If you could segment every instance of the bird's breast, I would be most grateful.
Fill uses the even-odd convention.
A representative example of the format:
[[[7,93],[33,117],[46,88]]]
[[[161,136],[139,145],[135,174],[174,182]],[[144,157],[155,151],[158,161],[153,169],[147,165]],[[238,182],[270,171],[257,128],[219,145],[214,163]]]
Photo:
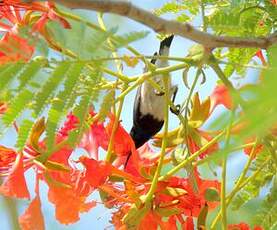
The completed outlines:
[[[146,115],[147,114],[152,115],[152,117],[160,121],[164,121],[164,108],[166,104],[165,96],[163,95],[158,94],[158,93],[147,81],[142,84],[141,89],[140,95],[141,100],[140,105],[140,111],[142,115]],[[158,76],[154,78],[155,82],[162,86],[163,86],[163,81],[161,76]],[[169,84],[168,88],[170,89],[171,85],[170,80],[169,78]]]

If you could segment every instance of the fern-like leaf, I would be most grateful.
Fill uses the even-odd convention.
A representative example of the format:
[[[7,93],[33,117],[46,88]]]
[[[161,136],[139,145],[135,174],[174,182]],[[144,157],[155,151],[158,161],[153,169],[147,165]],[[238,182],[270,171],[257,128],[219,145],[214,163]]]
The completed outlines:
[[[78,126],[74,131],[70,132],[68,140],[69,144],[74,147],[78,141],[79,141],[87,127],[87,118],[92,101],[94,101],[97,99],[98,95],[97,83],[99,82],[100,78],[99,73],[94,73],[93,76],[89,76],[91,77],[87,79],[87,85],[83,94],[81,97],[80,102],[75,108],[72,113],[77,117],[79,121]]]
[[[25,67],[21,74],[20,74],[18,78],[19,82],[19,86],[17,87],[17,91],[19,91],[26,86],[27,86],[28,82],[30,82],[30,81],[42,67],[42,62],[40,61],[33,61],[29,63],[28,62]]]
[[[6,65],[1,68],[2,71],[0,73],[0,94],[2,90],[5,89],[8,84],[13,80],[14,80],[17,75],[21,70],[24,65],[25,64],[19,63],[13,63],[15,64],[10,64]]]
[[[66,78],[64,84],[64,89],[58,93],[58,94],[50,109],[47,122],[47,126],[46,131],[47,139],[46,144],[47,142],[47,148],[50,152],[52,148],[53,148],[55,139],[55,135],[58,128],[60,122],[64,117],[67,111],[65,111],[66,106],[68,101],[67,100],[68,96],[73,92],[73,89],[75,85],[78,81],[80,77],[80,75],[84,66],[84,63],[78,63],[78,62],[71,65],[66,75]]]
[[[118,36],[117,35],[117,40],[115,44],[116,48],[124,47],[124,46],[128,45],[128,44],[141,39],[145,38],[149,33],[149,31],[134,31]]]
[[[17,95],[14,99],[10,104],[6,113],[3,115],[2,120],[3,122],[7,127],[11,125],[15,120],[26,108],[27,108],[28,102],[29,104],[33,97],[33,92],[27,89],[25,89],[20,92]]]
[[[34,99],[35,103],[34,108],[34,112],[38,115],[42,112],[46,105],[47,100],[55,93],[56,89],[57,89],[64,78],[67,71],[71,63],[67,62],[61,62],[55,69],[49,77],[43,86],[42,86],[37,94]]]
[[[266,161],[270,154],[266,151],[258,155],[256,160],[252,165],[251,170],[252,168],[253,173],[257,172],[257,170],[260,170],[256,177],[251,180],[237,195],[235,198],[232,203],[232,208],[235,210],[239,209],[239,208],[251,199],[252,199],[256,197],[260,194],[260,190],[266,185],[272,181],[273,177],[277,174],[277,170],[275,165],[274,164],[271,159],[266,165],[262,164]]]
[[[18,149],[18,151],[22,151],[23,147],[24,149],[25,144],[27,141],[29,137],[32,130],[33,125],[34,125],[33,121],[26,119],[24,120],[23,120],[21,125],[20,125],[17,139],[16,146]]]
[[[114,102],[115,91],[114,90],[110,90],[110,91],[106,93],[104,97],[100,107],[99,114],[100,120],[104,120],[109,112],[110,112],[110,110]]]

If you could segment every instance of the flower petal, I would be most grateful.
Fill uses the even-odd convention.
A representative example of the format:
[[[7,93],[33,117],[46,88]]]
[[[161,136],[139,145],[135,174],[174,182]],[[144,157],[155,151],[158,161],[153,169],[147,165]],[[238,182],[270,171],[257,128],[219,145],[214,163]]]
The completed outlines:
[[[0,193],[1,193],[6,196],[14,197],[19,198],[23,198],[30,199],[30,195],[27,186],[26,181],[24,175],[23,159],[23,155],[22,154],[18,154],[14,165],[11,172],[2,185],[1,185],[0,189]]]
[[[39,196],[36,196],[32,201],[29,206],[25,211],[24,214],[19,217],[19,223],[22,230],[43,230],[45,229],[44,218],[41,209],[41,202]]]

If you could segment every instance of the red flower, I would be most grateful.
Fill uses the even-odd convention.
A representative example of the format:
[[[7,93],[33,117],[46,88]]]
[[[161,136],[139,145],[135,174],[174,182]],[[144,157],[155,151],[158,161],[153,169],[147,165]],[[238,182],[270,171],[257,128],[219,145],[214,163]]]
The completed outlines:
[[[23,198],[30,199],[30,195],[27,186],[24,175],[23,160],[23,155],[19,153],[18,152],[16,159],[16,160],[11,171],[9,175],[4,182],[0,187],[0,193],[1,193],[6,196],[14,197],[19,198]]]
[[[187,140],[188,142],[188,147],[191,154],[192,154],[198,151],[203,146],[213,139],[209,134],[210,133],[201,130],[195,129],[194,132],[192,130]],[[204,158],[207,154],[211,154],[215,152],[219,149],[219,147],[218,143],[216,143],[211,146],[205,151],[201,153],[199,157],[202,158]]]
[[[257,144],[257,146],[255,148],[253,158],[255,158],[257,154],[261,152],[263,149],[263,145],[261,144]],[[248,147],[244,148],[244,153],[250,156],[251,152],[252,154],[253,148],[254,146],[250,147]],[[255,139],[254,137],[250,137],[252,138],[248,138],[245,142],[246,143],[250,143],[256,140]]]
[[[184,226],[183,230],[194,230],[194,224],[192,216],[188,216],[184,225],[182,226]]]
[[[6,169],[4,168],[9,168],[10,165],[15,161],[17,154],[13,149],[10,149],[0,145],[0,166],[1,170]]]
[[[29,206],[25,211],[24,214],[19,217],[19,223],[22,230],[30,230],[34,229],[39,230],[44,230],[45,228],[43,215],[41,209],[41,204],[40,197],[37,195],[32,201]]]
[[[211,105],[210,114],[214,110],[216,106],[221,104],[225,106],[228,109],[232,109],[234,103],[228,88],[224,85],[223,84],[221,85],[217,85],[212,93],[210,97],[211,101]]]
[[[259,58],[264,66],[268,65],[267,64],[261,49],[257,51],[255,55],[255,56]]]
[[[90,156],[97,160],[98,158],[98,151],[99,147],[101,147],[106,150],[107,150],[108,146],[108,136],[105,129],[104,124],[101,122],[96,121],[91,124],[89,129],[85,132],[79,144],[78,143],[78,147],[83,148],[90,154]],[[67,138],[70,131],[71,131],[77,128],[78,124],[78,118],[71,113],[67,115],[67,119],[64,124],[62,128],[59,130],[59,134],[58,135],[63,139]],[[89,114],[93,117],[95,114],[92,110]]]
[[[0,42],[0,64],[8,62],[21,60],[26,61],[30,60],[34,52],[33,44],[31,44],[24,38],[20,37],[19,28],[25,26],[33,26],[33,31],[38,31],[44,36],[47,41],[49,40],[49,36],[46,30],[45,25],[48,20],[58,21],[61,24],[66,28],[70,28],[70,24],[64,19],[56,13],[54,3],[23,3],[20,1],[8,0],[4,0],[0,5],[0,19],[4,19],[4,23],[0,21],[0,30],[7,32],[3,36]],[[33,20],[37,18],[31,17],[32,12],[37,12],[41,13],[40,18],[36,21]],[[32,36],[31,31],[29,36]]]
[[[131,137],[125,129],[119,123],[116,130],[114,137],[114,143],[113,147],[114,151],[117,156],[125,156],[127,155],[135,149],[134,145],[135,146],[133,141]],[[110,115],[110,121],[106,127],[106,129],[109,139],[111,138],[112,132],[113,127],[115,122],[115,118],[114,115]]]
[[[71,170],[71,173],[56,173],[51,175],[54,181],[55,182],[47,181],[49,187],[48,196],[49,201],[55,205],[55,212],[56,218],[60,223],[64,224],[68,224],[73,223],[79,220],[80,213],[89,211],[91,208],[95,207],[96,203],[95,201],[91,201],[87,202],[86,200],[93,190],[90,186],[86,183],[85,178],[82,172],[78,171]]]
[[[251,229],[248,224],[244,223],[240,223],[238,224],[234,224],[228,225],[228,230],[251,230]],[[253,230],[263,230],[263,228],[259,226],[255,226]]]
[[[28,43],[25,39],[21,38],[17,35],[10,32],[9,32],[4,35],[0,41],[0,65],[9,62],[15,62],[20,60],[25,61],[29,61],[32,56],[34,52],[34,47],[28,44]]]
[[[7,109],[7,104],[3,102],[0,102],[0,115],[5,113]]]

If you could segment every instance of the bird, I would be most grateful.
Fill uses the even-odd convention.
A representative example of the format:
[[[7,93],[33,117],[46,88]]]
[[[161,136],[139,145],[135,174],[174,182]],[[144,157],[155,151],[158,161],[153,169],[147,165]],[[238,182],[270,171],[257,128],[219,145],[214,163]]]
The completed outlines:
[[[166,106],[166,102],[164,92],[158,92],[148,81],[144,81],[138,88],[134,102],[133,113],[133,125],[131,129],[130,134],[134,142],[136,149],[140,147],[160,131],[163,126],[164,122],[164,106]],[[167,59],[159,59],[158,56],[168,56],[170,48],[174,35],[171,35],[162,40],[160,44],[159,52],[154,53],[151,63],[152,64],[159,68],[168,66],[169,64]],[[163,77],[168,77],[168,87],[170,90],[170,94],[173,95],[173,102],[177,92],[177,86],[172,86],[170,74],[166,75],[157,75],[153,77],[153,80],[163,88]],[[131,154],[130,152],[125,163],[125,168],[131,155]],[[149,71],[146,64],[144,71],[145,72]]]

